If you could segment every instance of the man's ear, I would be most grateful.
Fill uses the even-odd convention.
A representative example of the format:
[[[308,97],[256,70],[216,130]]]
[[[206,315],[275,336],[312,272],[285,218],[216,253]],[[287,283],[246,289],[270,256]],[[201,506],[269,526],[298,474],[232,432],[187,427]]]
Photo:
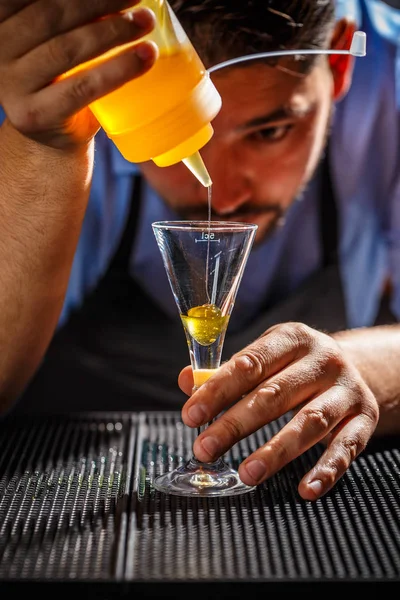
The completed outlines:
[[[354,65],[354,56],[347,54],[333,54],[329,56],[329,62],[333,77],[334,83],[334,99],[337,101],[347,94],[351,84]],[[344,50],[349,50],[352,42],[353,37],[356,27],[355,23],[346,19],[341,19],[336,24],[333,34],[331,44],[331,49]]]

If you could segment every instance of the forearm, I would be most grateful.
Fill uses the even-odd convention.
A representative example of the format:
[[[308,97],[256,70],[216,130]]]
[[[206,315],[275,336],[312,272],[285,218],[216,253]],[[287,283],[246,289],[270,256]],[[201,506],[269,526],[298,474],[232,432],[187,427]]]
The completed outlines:
[[[374,394],[380,407],[380,419],[375,433],[381,434],[400,433],[400,325],[392,325],[352,330],[338,333],[333,336],[358,369],[363,378]]]
[[[43,356],[55,330],[64,299],[74,255],[88,199],[92,165],[93,143],[78,150],[62,151],[39,145],[22,136],[6,122],[0,129],[0,413],[7,409],[22,390],[34,372]]]

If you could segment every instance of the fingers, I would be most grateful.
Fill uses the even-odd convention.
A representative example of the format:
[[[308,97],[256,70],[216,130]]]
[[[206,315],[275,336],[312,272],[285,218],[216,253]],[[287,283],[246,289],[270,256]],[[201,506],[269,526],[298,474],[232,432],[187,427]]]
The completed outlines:
[[[193,447],[195,456],[201,461],[212,462],[241,440],[268,423],[291,411],[294,415],[281,431],[244,461],[238,470],[243,483],[253,486],[259,484],[319,442],[327,443],[327,449],[313,469],[303,479],[299,486],[299,493],[306,499],[314,499],[326,493],[337,481],[365,446],[375,430],[379,416],[379,408],[376,399],[352,364],[347,361],[335,341],[326,335],[295,323],[273,327],[265,335],[227,362],[189,398],[182,411],[183,422],[192,427],[198,427],[211,421],[225,409],[228,409],[198,436]],[[190,370],[183,370],[178,381],[184,391],[190,382]]]
[[[245,412],[251,410],[251,419],[271,414],[272,402],[274,405],[273,418],[282,415],[302,401],[320,393],[334,383],[343,368],[343,362],[335,345],[325,336],[314,331],[312,336],[308,327],[296,324],[289,324],[268,331],[264,336],[228,361],[187,401],[182,411],[182,418],[188,426],[197,427],[210,421],[224,409],[247,393],[247,397],[241,405],[239,420],[246,419]],[[280,377],[272,378],[278,372]],[[329,348],[326,339],[330,342]]]
[[[59,35],[109,15],[115,14],[136,4],[140,0],[98,0],[94,2],[82,2],[82,0],[41,0],[34,2],[22,2],[18,0],[17,5],[21,5],[22,11],[6,13],[6,9],[2,9],[0,4],[0,18],[4,11],[3,22],[1,29],[1,39],[2,53],[5,58],[18,58],[38,46]],[[82,35],[81,42],[85,41]]]
[[[308,408],[308,413],[303,415],[304,423],[299,423],[297,418],[302,411],[268,442],[244,461],[239,468],[239,474],[242,481],[249,485],[255,485],[272,476],[282,468],[324,438],[323,432],[327,433],[332,430],[336,420],[333,414],[322,412],[319,418],[318,409]],[[367,444],[375,429],[378,418],[377,412],[372,410],[345,418],[337,424],[337,434],[333,435],[326,450],[312,470],[303,477],[298,489],[302,498],[309,500],[314,500],[328,492],[336,483]]]
[[[186,366],[180,373],[178,379],[178,384],[180,388],[186,395],[190,396],[192,392],[194,384],[193,371],[192,366]]]
[[[45,45],[40,46],[29,53],[15,70],[15,81],[21,82],[24,87],[24,93],[32,93],[46,86],[63,73],[110,50],[116,47],[115,54],[121,53],[121,46],[137,40],[151,31],[154,25],[154,18],[151,12],[146,9],[138,9],[131,20],[121,15],[104,20],[98,21],[92,25],[77,29],[67,34],[56,37]],[[35,79],[30,75],[35,72]],[[144,71],[141,65],[140,74]],[[135,70],[135,75],[140,73]]]
[[[198,459],[210,463],[224,453],[238,441],[291,410],[291,406],[303,401],[315,378],[315,374],[310,370],[309,377],[297,388],[298,378],[294,379],[286,388],[275,381],[250,395],[231,408],[204,431],[195,441],[194,452]],[[289,461],[303,452],[322,439],[350,412],[352,405],[352,398],[346,389],[338,386],[308,402],[292,419],[274,440],[274,450],[276,458],[282,462],[287,456]],[[289,382],[292,369],[288,369],[285,375]],[[266,452],[270,451],[271,445],[268,444]]]
[[[194,393],[182,409],[182,419],[189,427],[197,427],[208,422],[225,408],[229,406],[243,396],[292,363],[299,360],[309,352],[309,347],[312,342],[308,327],[299,324],[289,324],[268,330],[262,337],[242,351],[233,356],[230,360],[220,367],[219,371],[214,375]],[[195,416],[195,412],[202,413],[202,420]],[[197,411],[192,410],[195,406]]]
[[[11,3],[10,0],[0,0],[0,24],[11,16],[17,14],[21,10],[27,6],[34,3],[36,0],[13,0]]]
[[[128,80],[145,72],[153,64],[157,49],[151,42],[145,42],[134,48],[129,48],[116,57],[89,71],[82,71],[47,88],[31,96],[24,104],[19,113],[9,110],[9,117],[17,129],[26,135],[50,129],[68,118],[95,100],[119,87]]]
[[[79,0],[38,0],[34,2],[17,3],[21,10],[13,12],[9,19],[0,24],[0,101],[12,126],[25,136],[58,148],[89,141],[98,127],[85,109],[79,116],[79,123],[77,113],[96,100],[149,70],[157,58],[158,50],[153,42],[139,40],[153,29],[155,23],[154,14],[145,7],[122,13],[118,12],[138,3],[131,0],[99,0],[83,3]],[[4,38],[10,26],[20,24],[12,30],[13,42],[8,46]],[[26,55],[14,58],[32,46],[34,46]],[[10,61],[4,56],[7,52],[14,56]],[[85,70],[79,71],[79,66],[85,62]],[[58,81],[67,72],[70,77]],[[0,10],[4,9],[4,2],[0,1]],[[29,26],[25,36],[24,29],[27,22]],[[70,73],[76,66],[77,72]]]
[[[339,434],[333,437],[327,448],[312,470],[304,476],[299,485],[298,490],[301,497],[306,500],[315,500],[324,495],[331,490],[347,470],[355,459],[365,448],[376,427],[377,422],[366,415],[363,415],[356,418],[352,419],[341,428]]]

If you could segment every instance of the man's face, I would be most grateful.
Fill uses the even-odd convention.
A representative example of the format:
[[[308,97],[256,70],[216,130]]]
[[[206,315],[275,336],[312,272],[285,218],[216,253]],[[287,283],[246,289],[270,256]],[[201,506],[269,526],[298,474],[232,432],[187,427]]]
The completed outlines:
[[[290,73],[279,68],[258,64],[217,72],[213,76],[213,80],[222,98],[222,109],[213,122],[214,136],[200,152],[213,182],[212,191],[213,218],[235,221],[244,221],[258,224],[257,242],[261,241],[282,216],[313,175],[324,148],[331,114],[334,91],[331,72],[325,59],[320,62],[307,76]],[[183,219],[208,219],[207,191],[182,163],[162,169],[149,162],[141,165],[144,175],[169,206]]]

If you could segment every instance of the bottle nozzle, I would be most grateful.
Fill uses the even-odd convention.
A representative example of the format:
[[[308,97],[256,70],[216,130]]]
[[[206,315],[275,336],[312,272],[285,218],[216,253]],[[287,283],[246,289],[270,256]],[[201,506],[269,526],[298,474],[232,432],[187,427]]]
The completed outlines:
[[[195,152],[195,153],[188,157],[182,160],[182,161],[187,167],[196,177],[200,181],[204,187],[211,187],[212,183],[210,176],[205,166],[201,156],[199,152]]]
[[[273,51],[264,52],[246,55],[227,60],[215,65],[208,69],[208,73],[210,74],[223,68],[240,63],[256,59],[288,56],[307,55],[329,55],[350,54],[357,57],[362,57],[366,56],[367,37],[365,32],[361,31],[356,31],[353,35],[352,41],[350,49],[320,49],[316,48],[312,49],[293,49]]]
[[[350,52],[353,56],[362,57],[366,55],[366,33],[361,31],[356,31],[353,36],[352,43],[351,42]]]

